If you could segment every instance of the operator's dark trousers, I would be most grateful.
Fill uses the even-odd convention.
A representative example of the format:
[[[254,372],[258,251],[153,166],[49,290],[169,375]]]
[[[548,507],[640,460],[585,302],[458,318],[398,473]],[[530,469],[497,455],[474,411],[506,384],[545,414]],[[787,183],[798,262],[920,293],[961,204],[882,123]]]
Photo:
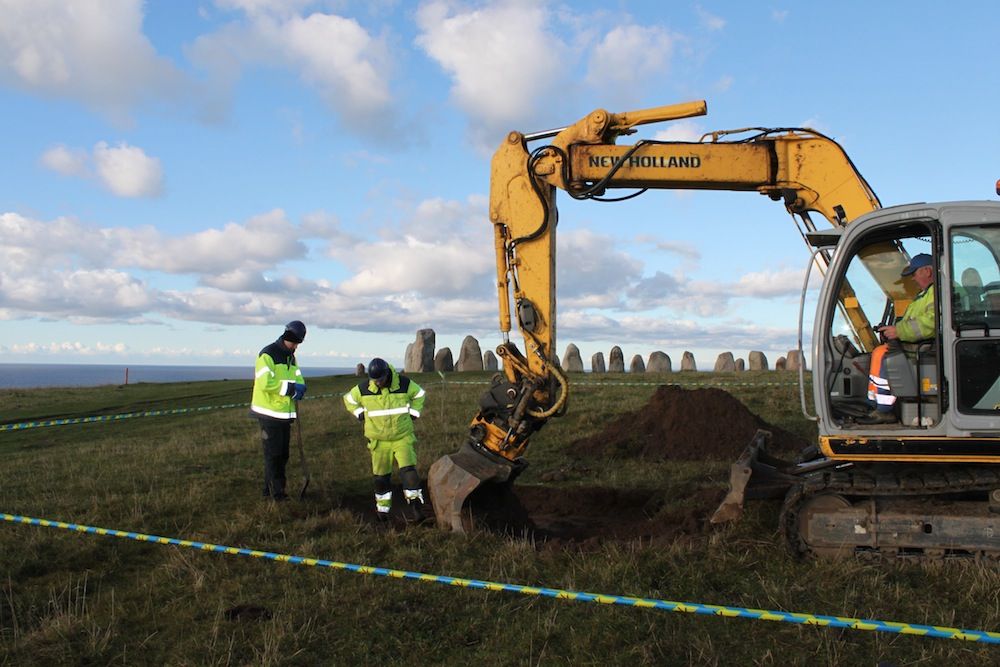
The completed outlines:
[[[286,466],[289,456],[291,421],[266,420],[260,419],[263,455],[264,459],[264,495],[279,498],[285,496]]]

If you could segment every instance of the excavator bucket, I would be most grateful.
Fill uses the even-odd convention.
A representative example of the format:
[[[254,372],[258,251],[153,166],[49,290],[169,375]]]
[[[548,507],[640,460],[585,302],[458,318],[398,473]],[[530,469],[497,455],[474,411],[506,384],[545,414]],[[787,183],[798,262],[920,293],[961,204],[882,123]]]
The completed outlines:
[[[437,523],[440,528],[462,533],[468,532],[472,527],[471,512],[463,512],[470,495],[485,483],[510,483],[527,465],[521,462],[512,462],[486,453],[466,443],[455,453],[441,457],[430,468],[428,475],[428,488]]]
[[[766,451],[766,447],[771,438],[771,433],[764,430],[758,430],[750,443],[730,469],[729,489],[723,500],[710,519],[713,524],[724,523],[737,520],[741,517],[745,501],[749,499],[774,498],[783,497],[789,488],[799,480],[795,471],[801,472],[802,467],[769,455]]]

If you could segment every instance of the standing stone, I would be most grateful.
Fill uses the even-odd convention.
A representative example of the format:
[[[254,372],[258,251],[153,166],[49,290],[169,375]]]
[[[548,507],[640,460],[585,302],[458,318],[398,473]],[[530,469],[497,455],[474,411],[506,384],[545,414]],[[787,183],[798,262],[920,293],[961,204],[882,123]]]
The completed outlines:
[[[696,371],[697,369],[695,359],[693,353],[686,351],[682,354],[681,368],[681,372],[690,371]]]
[[[489,371],[498,371],[498,361],[492,350],[486,350],[483,355],[483,362],[484,370]]]
[[[564,370],[568,372],[583,372],[583,364],[579,348],[571,342],[567,347],[563,356]]]
[[[409,372],[430,372],[434,370],[435,333],[432,329],[421,329],[416,332],[416,341],[408,347],[404,360],[404,371]]]
[[[728,352],[721,353],[717,358],[714,368],[714,372],[735,372],[736,368],[736,364],[732,352]]]
[[[741,357],[736,360],[736,372],[743,372],[747,369],[744,361]]]
[[[613,373],[624,373],[625,370],[624,365],[623,351],[619,346],[615,346],[610,350],[608,365],[608,372]]]
[[[443,347],[435,353],[434,362],[434,370],[441,372],[450,372],[454,371],[454,365],[452,353],[449,347]]]
[[[775,365],[775,371],[781,371],[786,370],[786,358],[782,356],[776,360]]]
[[[464,338],[460,351],[459,358],[456,367],[456,371],[462,372],[469,371],[483,371],[483,357],[478,340],[470,335]]]
[[[360,377],[365,376],[367,372],[365,365],[362,363],[357,363],[355,370],[355,376]]]
[[[768,360],[762,351],[751,351],[748,356],[749,366],[749,370],[753,371],[756,370],[768,370]]]
[[[591,371],[594,373],[605,373],[606,371],[605,362],[604,357],[602,352],[598,352],[592,355],[591,366]]]
[[[665,353],[661,351],[655,351],[651,353],[646,369],[646,373],[672,373],[672,363],[670,357]]]
[[[629,373],[644,373],[646,369],[642,356],[637,354],[631,360],[629,369]]]
[[[791,370],[798,371],[800,367],[804,370],[806,369],[806,365],[799,350],[790,350],[787,355],[786,360],[786,370]]]

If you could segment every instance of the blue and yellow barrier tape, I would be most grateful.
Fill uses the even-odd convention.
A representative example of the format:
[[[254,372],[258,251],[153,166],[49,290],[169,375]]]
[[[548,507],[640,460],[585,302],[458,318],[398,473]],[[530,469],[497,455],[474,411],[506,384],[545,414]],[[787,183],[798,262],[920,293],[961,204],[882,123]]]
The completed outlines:
[[[110,422],[136,418],[184,414],[242,407],[249,407],[251,403],[233,403],[221,405],[145,411],[110,415],[89,416],[85,417],[32,421],[9,424],[0,424],[0,432],[9,431],[25,430],[34,428],[104,422]],[[323,394],[302,399],[309,400],[339,396],[339,394]]]
[[[561,589],[502,583],[362,565],[193,541],[9,514],[0,514],[4,521],[128,539],[144,542],[183,547],[204,551],[266,559],[298,565],[336,569],[361,574],[423,581],[458,587],[508,592],[567,600],[655,609],[674,612],[700,614],[732,618],[736,617],[826,627],[902,634],[994,644],[1000,644],[1000,633],[987,631],[876,620],[705,604],[582,592]]]

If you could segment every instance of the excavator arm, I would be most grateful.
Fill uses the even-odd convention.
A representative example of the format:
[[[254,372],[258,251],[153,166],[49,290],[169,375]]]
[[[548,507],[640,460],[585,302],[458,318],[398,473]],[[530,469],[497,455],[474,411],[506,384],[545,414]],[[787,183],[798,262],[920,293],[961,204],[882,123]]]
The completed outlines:
[[[709,133],[699,142],[640,141],[630,145],[615,145],[617,137],[634,133],[634,126],[706,114],[706,102],[699,101],[617,114],[598,109],[569,127],[528,135],[511,131],[492,157],[489,217],[494,229],[500,323],[503,341],[497,350],[504,369],[481,399],[479,411],[472,421],[468,439],[456,453],[442,457],[431,466],[428,482],[438,525],[461,532],[469,525],[462,509],[469,495],[484,482],[511,482],[525,465],[522,457],[533,433],[565,410],[568,394],[567,378],[556,361],[556,190],[563,190],[573,198],[601,200],[610,189],[689,189],[755,191],[779,202],[799,221],[801,235],[816,230],[809,213],[818,213],[830,224],[843,227],[856,217],[880,207],[879,200],[838,143],[812,130],[750,128]],[[845,284],[840,292],[840,305],[862,349],[872,350],[878,341],[849,284]],[[872,263],[869,270],[887,294],[905,298],[896,282],[906,259],[900,252],[897,264]],[[524,354],[508,338],[514,320],[524,340]],[[551,143],[529,151],[528,142],[552,137]]]

